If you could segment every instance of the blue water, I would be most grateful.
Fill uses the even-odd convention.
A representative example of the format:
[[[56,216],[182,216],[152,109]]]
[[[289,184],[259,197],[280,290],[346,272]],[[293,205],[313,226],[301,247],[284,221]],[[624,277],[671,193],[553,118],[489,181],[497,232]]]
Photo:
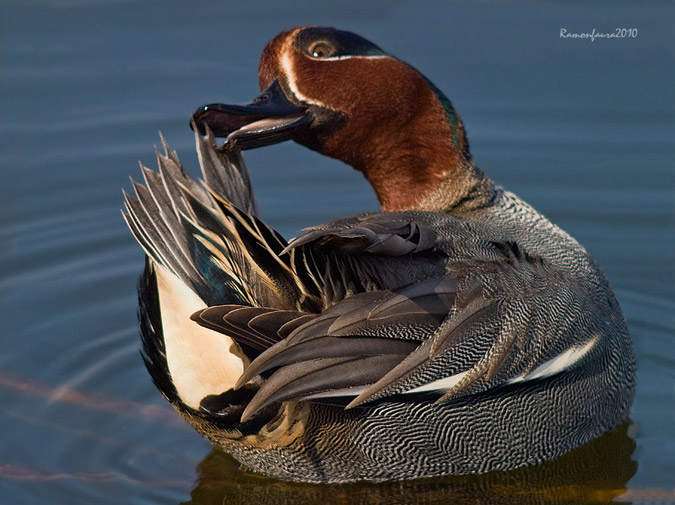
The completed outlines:
[[[675,371],[674,94],[673,8],[671,3],[481,2],[348,1],[334,4],[311,2],[189,2],[77,0],[0,1],[0,438],[0,504],[77,503],[449,503],[675,503]],[[188,167],[197,167],[187,119],[198,105],[218,101],[246,101],[257,94],[256,64],[264,43],[282,29],[311,22],[355,31],[417,67],[452,99],[467,127],[475,161],[495,180],[520,195],[581,241],[603,266],[626,314],[638,357],[638,386],[630,421],[613,433],[561,460],[539,468],[474,478],[421,480],[403,483],[314,486],[283,483],[243,472],[231,458],[214,450],[178,417],[154,388],[139,358],[135,286],[144,258],[120,218],[121,188],[130,188],[128,176],[139,178],[138,160],[151,167],[160,129]],[[289,143],[246,153],[263,217],[289,237],[305,226],[378,206],[364,178],[350,168]],[[636,39],[561,39],[559,32],[612,32],[617,28],[638,28]]]

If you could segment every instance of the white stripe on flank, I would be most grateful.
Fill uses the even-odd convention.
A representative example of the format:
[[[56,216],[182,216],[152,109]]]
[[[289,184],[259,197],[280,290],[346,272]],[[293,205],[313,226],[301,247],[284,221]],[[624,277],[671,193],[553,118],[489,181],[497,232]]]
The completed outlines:
[[[516,377],[509,380],[506,384],[511,384],[521,382],[543,378],[551,376],[570,368],[584,357],[594,346],[597,342],[599,336],[595,336],[582,346],[569,348],[557,356],[540,365],[531,372],[525,376]]]
[[[465,371],[460,373],[437,380],[423,385],[413,389],[405,392],[406,394],[411,393],[431,392],[434,391],[449,390],[461,380],[469,371]]]
[[[237,348],[232,339],[227,336],[200,326],[190,319],[191,314],[206,307],[202,300],[176,276],[164,267],[153,262],[156,271],[161,319],[167,362],[172,381],[181,400],[190,407],[198,410],[201,399],[210,394],[219,394],[232,388],[244,370],[244,363],[241,357],[232,352]]]
[[[307,396],[302,397],[303,401],[314,399],[330,398],[339,397],[355,397],[361,394],[370,385],[365,385],[361,386],[351,387],[333,390],[324,392],[311,394]]]
[[[540,365],[527,375],[513,378],[507,381],[506,384],[511,384],[549,377],[570,368],[581,360],[593,348],[599,338],[596,336],[582,346],[570,348],[553,358]],[[460,381],[469,371],[465,371],[420,386],[405,392],[406,394],[439,391],[448,391]]]
[[[568,349],[557,356],[539,366],[526,376],[516,377],[507,381],[506,384],[510,384],[539,379],[551,376],[561,372],[571,367],[582,359],[593,347],[597,341],[597,335],[581,347],[575,347]],[[429,392],[448,391],[467,375],[468,371],[464,371],[423,385],[404,392],[404,394],[408,394]],[[338,389],[331,391],[311,394],[301,399],[305,400],[336,397],[357,396],[366,389],[369,385],[355,387]]]

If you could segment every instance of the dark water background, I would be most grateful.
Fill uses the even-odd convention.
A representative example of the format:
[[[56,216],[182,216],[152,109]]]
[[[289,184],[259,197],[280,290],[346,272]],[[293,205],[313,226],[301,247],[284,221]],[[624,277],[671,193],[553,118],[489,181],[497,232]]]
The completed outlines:
[[[675,357],[674,109],[673,4],[668,2],[449,2],[379,1],[315,2],[0,0],[0,504],[241,503],[675,503]],[[639,362],[638,387],[630,421],[613,433],[554,462],[536,468],[479,477],[428,479],[401,483],[318,486],[285,483],[243,472],[233,460],[211,448],[170,409],[152,385],[139,357],[135,285],[144,258],[120,218],[121,187],[129,188],[128,176],[140,177],[137,160],[154,167],[153,150],[160,129],[188,166],[197,167],[187,118],[199,104],[217,101],[246,101],[257,94],[256,63],[264,43],[283,28],[312,23],[354,30],[417,67],[451,98],[465,121],[475,160],[495,180],[519,194],[582,242],[604,267],[628,319]],[[342,215],[376,208],[376,201],[361,176],[345,166],[289,143],[248,153],[247,158],[263,215],[287,237],[308,225]],[[576,33],[637,27],[637,38],[584,40],[560,38],[560,28]]]

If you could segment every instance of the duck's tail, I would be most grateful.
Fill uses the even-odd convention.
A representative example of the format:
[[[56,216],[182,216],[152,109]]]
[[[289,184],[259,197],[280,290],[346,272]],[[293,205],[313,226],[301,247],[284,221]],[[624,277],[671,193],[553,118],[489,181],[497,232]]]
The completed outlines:
[[[283,272],[290,273],[287,265],[279,259],[279,254],[287,244],[283,238],[256,218],[257,209],[251,189],[250,180],[242,158],[238,152],[219,152],[210,131],[206,138],[195,135],[203,180],[202,184],[197,183],[185,173],[175,152],[170,149],[162,137],[165,154],[157,153],[158,173],[140,165],[145,185],[132,181],[135,197],[125,193],[125,219],[132,233],[153,263],[162,267],[179,279],[203,300],[206,305],[229,303],[253,306],[294,303],[289,298],[289,282],[283,278]]]
[[[125,219],[134,236],[146,252],[148,259],[139,287],[141,324],[144,359],[156,385],[172,402],[198,409],[204,397],[231,389],[248,362],[246,354],[227,336],[202,327],[189,318],[192,314],[209,306],[229,304],[257,307],[297,308],[301,283],[290,264],[290,255],[279,255],[288,244],[282,237],[256,217],[256,208],[247,171],[239,152],[220,152],[211,134],[205,138],[195,135],[203,180],[200,185],[185,173],[177,156],[161,138],[165,153],[157,153],[158,172],[141,166],[144,184],[132,181],[136,196],[125,194]]]

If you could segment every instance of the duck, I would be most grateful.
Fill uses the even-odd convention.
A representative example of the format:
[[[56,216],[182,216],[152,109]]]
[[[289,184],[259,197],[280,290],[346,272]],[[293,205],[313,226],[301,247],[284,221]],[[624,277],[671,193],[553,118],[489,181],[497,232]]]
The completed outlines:
[[[141,166],[143,183],[132,182],[135,195],[125,194],[125,220],[147,257],[138,288],[142,357],[155,385],[181,416],[214,445],[235,457],[246,469],[278,479],[319,483],[389,480],[505,471],[554,459],[612,430],[628,416],[635,386],[635,360],[625,318],[603,272],[583,246],[516,195],[493,182],[473,161],[464,125],[451,101],[419,71],[357,34],[328,27],[304,26],[282,32],[265,45],[258,68],[260,95],[246,105],[212,103],[199,107],[191,117],[202,180],[192,179],[163,137],[157,172]],[[376,194],[382,210],[340,218],[305,229],[289,241],[261,219],[242,151],[290,140],[360,170]]]

